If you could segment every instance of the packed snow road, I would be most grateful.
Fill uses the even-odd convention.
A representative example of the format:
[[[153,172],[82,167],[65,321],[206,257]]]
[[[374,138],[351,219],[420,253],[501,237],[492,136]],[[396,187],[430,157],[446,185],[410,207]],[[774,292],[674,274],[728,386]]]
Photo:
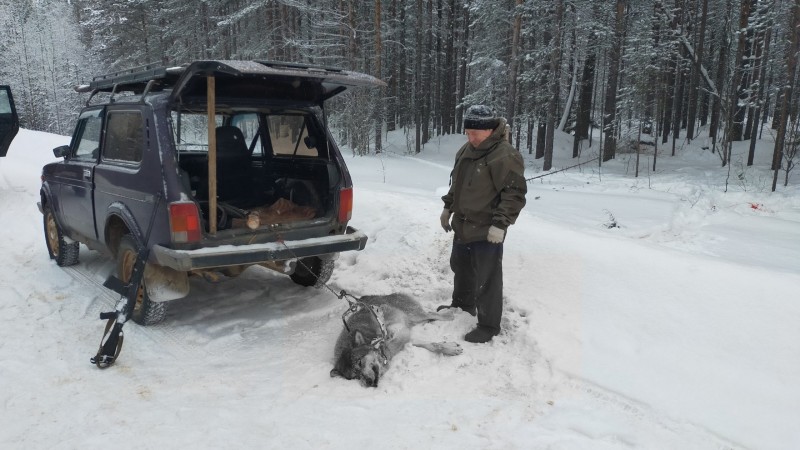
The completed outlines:
[[[669,442],[687,449],[722,445],[704,429],[672,420],[633,400],[552,365],[539,346],[536,322],[565,325],[558,334],[580,333],[572,318],[559,314],[581,314],[577,311],[547,311],[532,291],[510,294],[503,334],[489,347],[465,345],[465,355],[446,359],[412,347],[397,357],[377,391],[367,390],[355,383],[329,377],[333,344],[340,328],[344,303],[328,291],[298,288],[287,278],[255,267],[240,277],[213,284],[195,278],[192,297],[174,302],[164,324],[153,327],[127,326],[124,350],[117,365],[101,373],[87,362],[97,346],[103,323],[96,319],[100,311],[112,309],[117,298],[100,286],[113,265],[100,255],[82,248],[81,264],[66,270],[38,263],[47,272],[54,272],[61,295],[39,289],[35,294],[40,312],[47,310],[45,318],[37,318],[28,310],[19,319],[45,326],[31,342],[56,341],[42,349],[26,348],[27,364],[48,367],[49,376],[33,376],[54,392],[43,396],[22,372],[18,374],[21,384],[7,402],[32,414],[41,404],[50,409],[79,411],[85,417],[74,422],[69,415],[54,419],[44,428],[28,414],[10,420],[19,424],[9,443],[46,448],[57,435],[68,437],[55,447],[102,446],[101,437],[72,433],[84,421],[132,440],[139,433],[123,425],[135,417],[136,427],[143,427],[183,448],[201,441],[211,449],[244,435],[245,446],[336,447],[373,444],[383,438],[402,447],[427,445],[432,436],[444,445],[495,448],[562,445],[574,448],[619,448],[629,441],[641,444]],[[387,223],[369,226],[377,253],[342,255],[333,285],[357,293],[411,292],[432,309],[445,299],[449,275],[445,269],[448,239],[427,233],[433,240],[405,236]],[[454,322],[426,324],[415,329],[416,336],[439,340],[457,340],[472,327],[473,318],[462,312]],[[580,363],[579,343],[570,337],[565,344],[558,339],[558,364]],[[406,210],[419,199],[391,198],[397,208]],[[149,435],[137,437],[146,449],[162,441]],[[362,433],[345,433],[353,421],[366,427]],[[192,428],[191,421],[210,421],[215,426]],[[386,197],[382,192],[371,207],[380,207]],[[634,436],[619,435],[620,429],[635,429]],[[191,427],[192,435],[170,432]],[[545,312],[552,320],[531,319]],[[24,287],[16,302],[25,303]],[[397,253],[391,259],[383,251]]]
[[[97,313],[113,308],[117,297],[99,286],[114,266],[104,257],[81,247],[81,264],[65,270],[48,260],[36,207],[38,167],[46,155],[0,160],[4,260],[15,268],[0,273],[0,363],[1,447],[6,448],[104,448],[113,441],[127,448],[221,448],[313,448],[390,447],[625,449],[793,448],[800,440],[792,425],[798,421],[800,340],[798,306],[787,300],[800,284],[798,274],[748,260],[724,232],[713,244],[737,257],[728,260],[711,251],[687,226],[678,230],[674,216],[688,217],[677,195],[646,191],[647,197],[622,188],[532,185],[527,209],[509,232],[504,264],[506,305],[502,334],[489,345],[466,344],[462,355],[445,359],[413,346],[398,355],[377,390],[329,375],[333,348],[346,304],[328,291],[300,288],[284,276],[256,267],[237,278],[213,284],[193,278],[191,296],[171,303],[166,320],[156,327],[127,326],[125,344],[118,363],[104,372],[89,364],[103,330]],[[340,255],[330,286],[358,295],[403,292],[417,297],[428,309],[449,301],[451,278],[448,263],[451,236],[439,229],[438,218],[454,145],[426,162],[404,157],[347,158],[356,184],[354,224],[371,238],[365,250]],[[462,312],[454,321],[424,324],[413,331],[420,338],[460,341],[475,319]],[[48,137],[27,134],[26,148],[50,148]],[[784,218],[796,212],[791,199],[771,206]],[[613,212],[624,228],[605,228],[606,210]],[[731,210],[748,220],[758,222],[758,212]],[[588,190],[553,200],[553,195]]]

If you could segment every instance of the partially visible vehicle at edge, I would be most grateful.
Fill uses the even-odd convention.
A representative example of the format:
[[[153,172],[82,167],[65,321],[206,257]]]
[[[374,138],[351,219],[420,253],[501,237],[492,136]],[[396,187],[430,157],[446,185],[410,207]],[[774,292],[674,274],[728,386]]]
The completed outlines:
[[[239,275],[247,267],[258,264],[288,275],[296,284],[319,287],[329,279],[338,252],[364,249],[367,235],[348,226],[352,211],[353,185],[347,168],[327,126],[324,101],[351,87],[383,85],[380,79],[335,68],[266,61],[197,61],[178,67],[146,66],[94,78],[89,85],[77,87],[78,92],[91,92],[87,105],[80,113],[70,145],[52,150],[64,160],[43,167],[40,210],[43,214],[45,238],[50,257],[61,267],[78,263],[79,242],[116,258],[119,279],[127,283],[140,246],[150,250],[142,286],[131,318],[139,324],[154,324],[165,318],[167,301],[189,295],[189,274],[212,280]],[[106,101],[91,103],[97,93],[109,94]]]
[[[0,85],[0,157],[5,157],[12,141],[19,129],[19,122],[10,87],[6,85]]]

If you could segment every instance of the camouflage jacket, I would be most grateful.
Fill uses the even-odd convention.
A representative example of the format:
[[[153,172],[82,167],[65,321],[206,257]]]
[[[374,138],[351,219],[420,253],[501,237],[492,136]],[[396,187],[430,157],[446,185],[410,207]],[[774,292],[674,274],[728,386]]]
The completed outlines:
[[[464,243],[486,240],[489,227],[493,225],[504,230],[515,221],[526,202],[527,185],[524,176],[524,163],[520,153],[506,140],[506,121],[502,121],[489,137],[476,148],[467,142],[457,153],[454,168],[451,174],[451,182],[449,192],[442,198],[445,207],[453,213],[451,220],[456,239]]]

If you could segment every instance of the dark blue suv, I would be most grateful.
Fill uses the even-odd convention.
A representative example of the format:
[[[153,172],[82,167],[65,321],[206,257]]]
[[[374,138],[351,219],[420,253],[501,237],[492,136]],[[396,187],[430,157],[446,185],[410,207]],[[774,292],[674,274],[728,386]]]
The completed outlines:
[[[78,263],[79,242],[116,258],[119,278],[127,282],[140,247],[149,248],[149,257],[132,318],[140,324],[154,324],[164,318],[168,300],[184,297],[189,293],[189,275],[200,275],[208,279],[237,275],[255,263],[284,273],[301,286],[320,286],[329,279],[337,252],[364,249],[367,236],[348,226],[353,204],[353,184],[340,152],[327,128],[324,101],[350,87],[382,85],[381,81],[367,75],[332,68],[266,61],[198,61],[179,67],[142,67],[95,78],[78,90],[92,93],[79,117],[70,145],[54,148],[54,154],[64,160],[43,167],[40,208],[43,214],[46,243],[51,258],[62,266]],[[98,93],[106,98],[101,102],[91,103]]]

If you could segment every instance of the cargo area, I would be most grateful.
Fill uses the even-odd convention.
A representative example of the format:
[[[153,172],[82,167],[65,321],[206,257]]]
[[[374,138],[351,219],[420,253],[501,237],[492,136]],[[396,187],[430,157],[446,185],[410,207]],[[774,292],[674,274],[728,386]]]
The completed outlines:
[[[336,211],[334,201],[340,179],[339,170],[330,156],[327,138],[322,125],[312,112],[300,110],[270,111],[236,111],[216,115],[216,167],[217,229],[248,228],[254,229],[275,224],[284,224],[328,218]],[[208,231],[210,208],[211,177],[209,171],[208,117],[205,112],[174,111],[172,115],[173,135],[184,192],[196,201],[200,208],[205,231]]]

